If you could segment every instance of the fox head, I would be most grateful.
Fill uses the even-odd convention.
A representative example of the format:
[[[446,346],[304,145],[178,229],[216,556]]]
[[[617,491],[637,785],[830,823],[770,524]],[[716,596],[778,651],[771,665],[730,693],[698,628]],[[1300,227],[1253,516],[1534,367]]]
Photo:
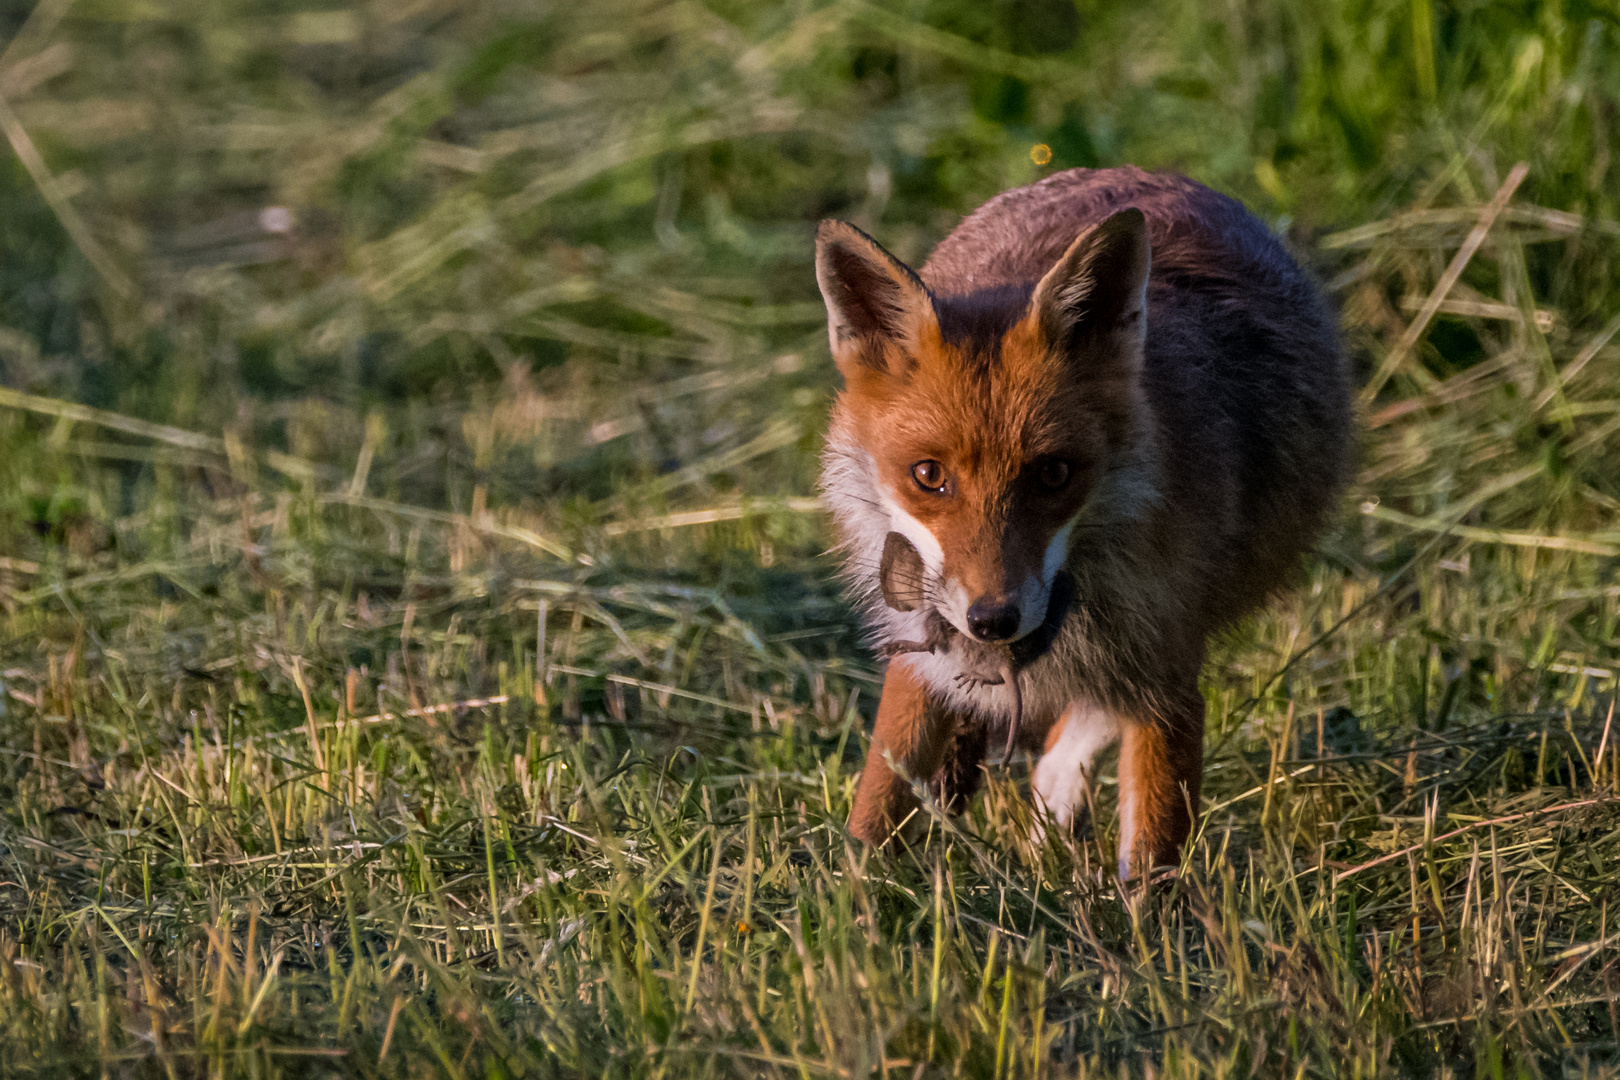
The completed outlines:
[[[934,296],[916,274],[864,233],[843,221],[823,222],[817,239],[817,277],[828,311],[831,349],[846,384],[839,404],[848,430],[870,458],[877,495],[894,531],[910,542],[922,560],[918,599],[974,640],[1012,643],[1045,621],[1054,580],[1086,526],[1088,506],[1110,470],[1139,437],[1145,411],[1141,391],[1150,246],[1143,213],[1129,208],[1085,230],[1034,286],[997,286],[969,296]]]

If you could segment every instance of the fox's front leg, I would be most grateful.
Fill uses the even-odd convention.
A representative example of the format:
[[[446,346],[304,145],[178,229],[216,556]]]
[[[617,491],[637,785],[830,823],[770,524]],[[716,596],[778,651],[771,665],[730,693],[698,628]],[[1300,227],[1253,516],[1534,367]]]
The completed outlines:
[[[1120,825],[1119,869],[1122,878],[1150,873],[1155,867],[1180,864],[1182,847],[1190,834],[1199,805],[1203,765],[1204,701],[1194,686],[1160,716],[1123,724],[1119,767]]]
[[[1033,836],[1037,844],[1042,841],[1048,821],[1062,830],[1075,829],[1082,811],[1089,810],[1092,802],[1096,759],[1120,739],[1121,720],[1113,711],[1087,701],[1077,700],[1070,705],[1048,733],[1043,754],[1037,763],[1031,778],[1032,792],[1041,814],[1037,814]]]
[[[887,842],[918,804],[911,788],[911,778],[932,779],[939,771],[954,728],[951,715],[931,700],[925,687],[904,658],[896,658],[887,670],[867,759],[850,818],[850,831],[858,838],[874,846]]]

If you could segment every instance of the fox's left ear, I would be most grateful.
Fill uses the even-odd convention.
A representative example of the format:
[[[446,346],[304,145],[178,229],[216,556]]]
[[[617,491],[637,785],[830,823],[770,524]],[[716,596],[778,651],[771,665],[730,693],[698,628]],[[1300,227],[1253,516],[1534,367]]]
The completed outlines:
[[[828,312],[829,339],[834,359],[847,379],[865,372],[882,372],[900,356],[912,354],[927,330],[938,326],[928,291],[913,271],[866,234],[845,221],[824,220],[817,232],[816,275]]]
[[[1146,220],[1141,210],[1130,207],[1083,231],[1036,287],[1031,300],[1031,313],[1047,342],[1067,355],[1076,356],[1083,348],[1088,360],[1117,363],[1126,377],[1133,377],[1140,370],[1146,326],[1146,287],[1152,261]]]

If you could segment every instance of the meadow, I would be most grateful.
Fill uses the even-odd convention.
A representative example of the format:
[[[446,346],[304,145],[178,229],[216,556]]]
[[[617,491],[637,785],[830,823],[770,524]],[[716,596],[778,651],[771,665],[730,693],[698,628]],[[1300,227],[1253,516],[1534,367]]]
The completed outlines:
[[[21,1077],[1139,1077],[1614,1076],[1620,1066],[1620,167],[1620,14],[1589,0],[1150,0],[598,0],[594,3],[28,0],[0,5],[0,1074]],[[882,672],[843,599],[813,483],[835,377],[810,261],[816,221],[844,216],[913,262],[984,198],[1062,168],[1128,163],[1179,170],[1245,200],[1322,280],[1341,316],[1361,389],[1361,465],[1340,517],[1286,596],[1219,642],[1205,676],[1208,768],[1200,827],[1176,879],[1150,891],[1114,879],[1112,778],[1085,833],[1031,842],[1027,760],[999,764],[965,816],[932,816],[924,842],[881,855],[862,850],[843,827]]]

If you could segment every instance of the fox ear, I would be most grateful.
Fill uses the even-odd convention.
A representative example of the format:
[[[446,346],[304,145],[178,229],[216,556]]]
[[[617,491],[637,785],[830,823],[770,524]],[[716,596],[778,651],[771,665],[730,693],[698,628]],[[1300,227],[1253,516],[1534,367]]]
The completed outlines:
[[[1150,243],[1144,215],[1139,209],[1130,207],[1083,231],[1035,288],[1030,309],[1048,343],[1071,356],[1083,345],[1092,356],[1104,350],[1132,376],[1140,367],[1146,327],[1146,289],[1151,263]]]
[[[829,339],[834,360],[847,377],[863,368],[881,371],[888,367],[890,347],[914,348],[926,327],[937,322],[927,289],[912,270],[899,261],[865,233],[844,221],[825,220],[817,230],[816,275],[828,312]]]

